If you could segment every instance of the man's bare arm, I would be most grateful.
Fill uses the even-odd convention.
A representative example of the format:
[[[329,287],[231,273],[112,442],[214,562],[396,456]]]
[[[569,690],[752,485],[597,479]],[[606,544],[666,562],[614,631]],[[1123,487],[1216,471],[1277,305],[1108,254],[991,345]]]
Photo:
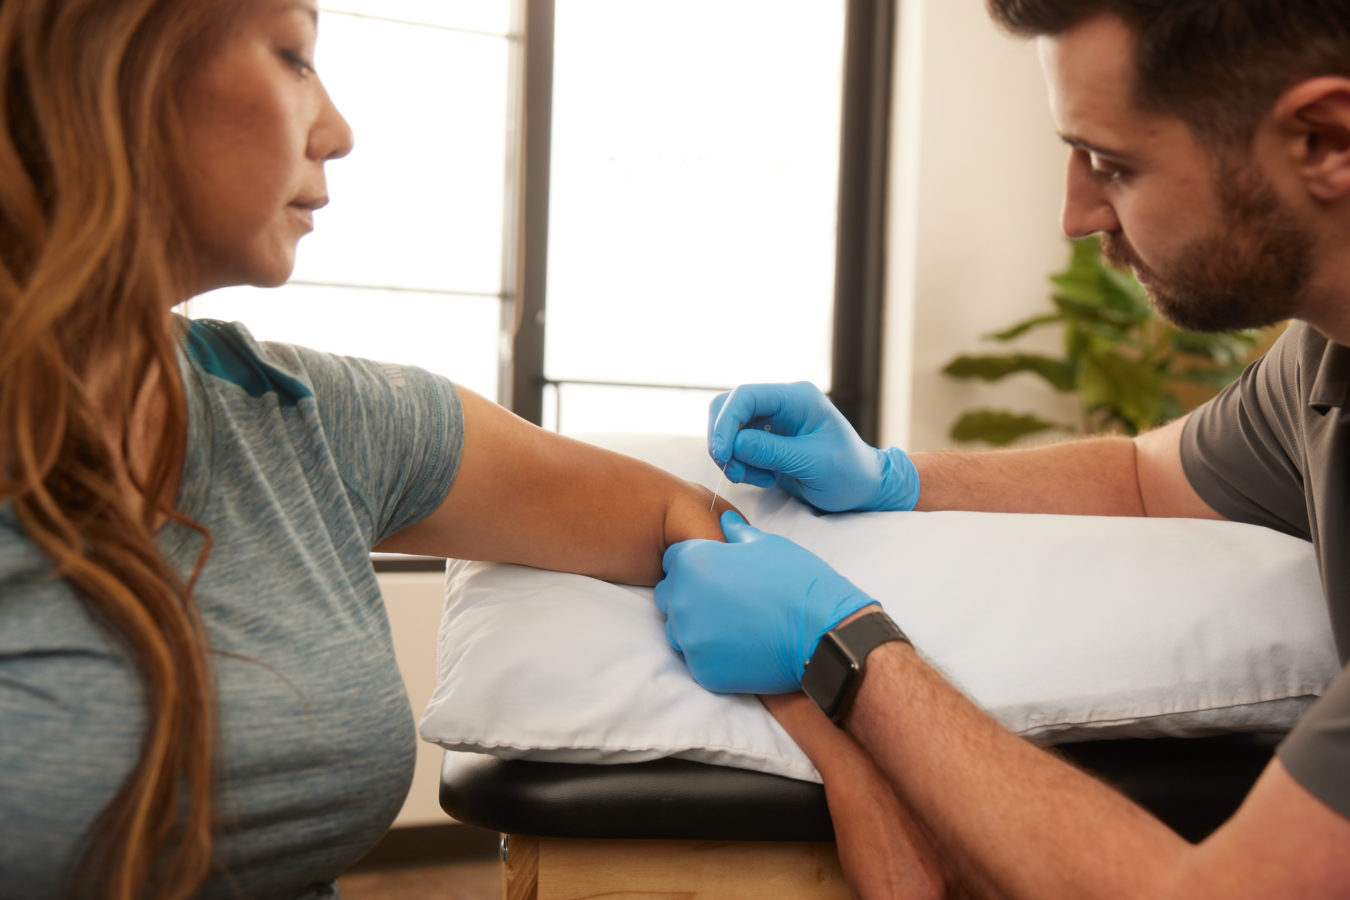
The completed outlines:
[[[1237,814],[1204,843],[1191,845],[1135,804],[1100,782],[1000,727],[928,666],[910,646],[899,642],[882,645],[868,657],[868,673],[845,724],[893,784],[897,794],[932,836],[943,859],[956,864],[965,881],[998,885],[1000,895],[1018,898],[1344,897],[1350,889],[1350,823],[1295,783],[1278,761],[1272,762]]]
[[[803,693],[761,696],[764,705],[802,749],[821,774],[834,827],[842,870],[854,894],[862,900],[902,897],[906,900],[966,897],[943,869],[932,843],[902,807],[885,777],[850,735],[833,725]]]
[[[979,452],[943,452],[915,453],[911,457],[919,473],[920,492],[917,510],[946,509],[1059,514],[1220,518],[1192,489],[1181,466],[1180,439],[1185,417],[1137,438],[1097,437],[1026,449]]]

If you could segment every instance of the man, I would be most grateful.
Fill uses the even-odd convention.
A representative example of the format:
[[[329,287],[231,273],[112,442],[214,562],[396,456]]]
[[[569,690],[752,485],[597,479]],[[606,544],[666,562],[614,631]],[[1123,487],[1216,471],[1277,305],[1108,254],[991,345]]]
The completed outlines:
[[[818,393],[808,386],[744,386],[714,403],[709,450],[731,480],[780,485],[822,509],[949,509],[1226,518],[1269,525],[1315,542],[1341,660],[1350,658],[1350,416],[1350,60],[1350,3],[1343,0],[988,0],[992,15],[1016,34],[1036,37],[1058,132],[1071,149],[1062,227],[1072,237],[1100,234],[1108,258],[1132,267],[1163,313],[1187,328],[1221,330],[1297,320],[1266,357],[1214,401],[1184,419],[1135,439],[1101,438],[1037,449],[977,454],[906,454],[867,447]],[[1350,895],[1350,670],[1342,674],[1282,745],[1238,812],[1208,839],[1193,846],[1119,794],[1004,730],[955,690],[888,626],[871,600],[803,548],[749,527],[729,512],[723,519],[728,544],[693,540],[670,548],[656,598],[695,677],[713,689],[775,694],[798,690],[809,660],[808,694],[848,732],[893,788],[903,828],[931,845],[948,879],[971,891],[1016,897],[1325,897]],[[870,649],[852,698],[826,665],[840,644]]]

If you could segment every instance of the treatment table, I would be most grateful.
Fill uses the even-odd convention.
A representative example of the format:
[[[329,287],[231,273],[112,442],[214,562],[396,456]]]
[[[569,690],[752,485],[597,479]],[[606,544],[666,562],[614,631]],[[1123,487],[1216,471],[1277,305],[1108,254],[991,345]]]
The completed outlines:
[[[504,900],[576,900],[600,897],[772,900],[850,897],[839,866],[823,786],[773,775],[676,759],[610,765],[504,760],[478,753],[446,752],[440,790],[441,808],[459,821],[502,833]],[[1199,841],[1233,813],[1269,759],[1281,735],[1231,734],[1211,737],[1110,740],[1061,745],[1054,751],[1118,788],[1190,840]]]

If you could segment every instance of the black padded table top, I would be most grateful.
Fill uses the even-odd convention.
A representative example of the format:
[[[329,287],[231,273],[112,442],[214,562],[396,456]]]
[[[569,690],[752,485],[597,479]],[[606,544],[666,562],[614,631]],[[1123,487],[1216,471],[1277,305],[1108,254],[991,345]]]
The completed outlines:
[[[822,786],[761,773],[675,759],[611,765],[502,760],[481,754],[446,752],[439,796],[442,808],[459,821],[500,832],[545,837],[611,839],[779,841],[828,841],[834,839]],[[1270,758],[1280,735],[1245,734],[1198,738],[1133,739],[1062,745],[1056,751],[1113,785],[1189,839],[1200,840],[1232,814]]]

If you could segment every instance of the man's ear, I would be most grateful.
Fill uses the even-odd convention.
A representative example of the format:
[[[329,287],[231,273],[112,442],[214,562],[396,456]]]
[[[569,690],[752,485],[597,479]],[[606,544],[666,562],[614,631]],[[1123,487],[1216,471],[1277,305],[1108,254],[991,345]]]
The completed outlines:
[[[1293,160],[1313,197],[1321,201],[1330,202],[1350,197],[1350,77],[1324,76],[1299,83],[1284,93],[1274,107],[1275,122],[1293,155]]]

